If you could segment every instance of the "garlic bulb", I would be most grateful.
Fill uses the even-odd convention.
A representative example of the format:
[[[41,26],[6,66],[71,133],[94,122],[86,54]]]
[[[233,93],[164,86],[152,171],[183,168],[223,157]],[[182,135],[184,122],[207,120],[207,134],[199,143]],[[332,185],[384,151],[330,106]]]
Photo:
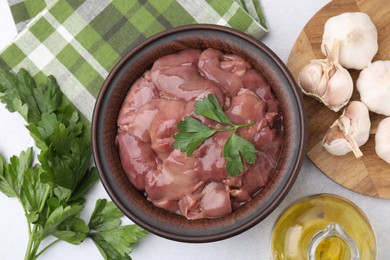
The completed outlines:
[[[321,47],[322,54],[326,54],[325,46],[328,46],[331,50],[335,39],[339,39],[341,43],[340,56],[340,63],[344,68],[361,70],[367,66],[372,60],[378,50],[378,35],[377,30],[370,18],[366,13],[358,12],[350,13],[349,12],[329,18],[325,24],[323,37]]]
[[[390,96],[390,61],[376,61],[368,66],[368,67],[361,71],[358,79],[356,83],[357,90],[359,91],[362,103],[365,103],[369,110],[383,115],[390,116],[390,102],[389,104]]]
[[[363,155],[359,148],[361,146],[367,142],[371,125],[368,109],[361,101],[351,101],[348,106],[344,109],[343,113],[328,130],[323,139],[322,144],[325,149],[330,153],[337,156],[343,155],[351,151],[352,151],[357,158],[361,157]]]
[[[305,94],[313,97],[319,100],[332,110],[336,112],[338,111],[348,103],[353,93],[353,82],[351,76],[348,71],[341,66],[338,59],[340,46],[340,42],[336,39],[331,52],[327,51],[327,59],[321,59],[313,60],[303,68],[298,77],[298,84],[304,93]]]
[[[380,122],[375,136],[375,150],[378,156],[385,161],[390,164],[390,117],[387,117]]]

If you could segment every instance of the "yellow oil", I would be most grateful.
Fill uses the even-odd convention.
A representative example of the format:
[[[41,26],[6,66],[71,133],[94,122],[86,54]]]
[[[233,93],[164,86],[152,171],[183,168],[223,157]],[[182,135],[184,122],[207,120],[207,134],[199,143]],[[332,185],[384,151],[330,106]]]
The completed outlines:
[[[351,254],[349,249],[347,245],[342,239],[335,237],[331,237],[322,241],[317,248],[316,253],[316,259],[328,260],[345,259],[351,259]]]
[[[375,259],[376,253],[376,245],[375,236],[367,219],[363,213],[353,204],[347,200],[338,196],[329,194],[322,194],[303,199],[288,208],[280,217],[274,227],[272,238],[272,246],[273,256],[275,260],[302,260],[307,259],[307,251],[309,243],[313,236],[324,229],[332,222],[338,223],[344,230],[355,242],[359,248],[361,260],[371,260]],[[330,237],[322,241],[318,246],[316,252],[316,260],[351,260],[351,253],[349,248],[343,240],[337,237]]]

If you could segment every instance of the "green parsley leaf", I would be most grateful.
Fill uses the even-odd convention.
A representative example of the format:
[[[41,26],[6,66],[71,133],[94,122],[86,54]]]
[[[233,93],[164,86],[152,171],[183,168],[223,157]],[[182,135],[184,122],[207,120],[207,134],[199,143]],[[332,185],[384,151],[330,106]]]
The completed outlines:
[[[52,211],[48,211],[48,216],[43,226],[43,228],[40,232],[42,239],[50,235],[54,236],[60,239],[69,243],[77,245],[81,243],[86,237],[88,233],[89,229],[84,220],[80,219],[80,214],[84,207],[83,205],[69,205],[65,207],[61,205],[57,207]]]
[[[18,157],[13,155],[10,159],[10,163],[4,165],[4,161],[5,160],[1,159],[3,165],[3,169],[2,173],[0,177],[0,190],[8,196],[11,197],[16,197],[21,201],[21,196],[23,183],[24,175],[32,165],[33,158],[32,153],[32,148],[28,148],[26,151],[22,151]]]
[[[14,187],[15,184],[13,180],[16,179],[15,177],[10,175],[8,171],[7,165],[3,157],[1,155],[0,157],[0,191],[4,193],[6,196],[11,197],[16,197],[18,196],[17,192]]]
[[[256,160],[256,149],[252,143],[239,136],[233,133],[229,138],[225,144],[224,149],[224,156],[226,160],[226,169],[232,176],[236,176],[245,169],[241,157],[249,164],[253,164]]]
[[[107,230],[113,229],[119,226],[121,222],[120,218],[124,215],[123,214],[112,202],[107,202],[107,200],[105,199],[100,199],[96,201],[96,203],[95,208],[90,218],[88,225],[91,229],[102,231]]]
[[[104,199],[99,199],[92,214],[88,225],[91,230],[95,231],[88,234],[92,239],[105,259],[131,259],[128,255],[133,249],[132,245],[147,234],[147,232],[136,225],[121,226],[121,221],[120,219],[124,214],[115,206],[113,202],[108,202]]]
[[[23,183],[21,196],[21,200],[24,206],[27,213],[27,218],[31,223],[35,223],[39,220],[40,216],[40,210],[41,206],[44,202],[46,193],[49,188],[47,184],[43,184],[40,180],[40,175],[42,172],[40,165],[35,165],[34,167],[28,168],[23,177]]]
[[[34,139],[38,148],[42,149],[46,149],[50,143],[55,142],[55,144],[68,144],[70,142],[75,138],[81,135],[83,131],[83,127],[81,122],[79,122],[79,117],[77,112],[73,110],[70,106],[60,107],[55,113],[43,113],[41,118],[36,124],[30,123],[27,128]],[[66,146],[62,148],[57,146],[56,149],[60,148],[59,152],[63,149],[67,149],[67,147]],[[58,136],[61,136],[61,139],[59,140]]]
[[[55,111],[61,103],[62,95],[54,78],[49,76],[47,85],[41,85],[37,86],[34,80],[26,70],[22,69],[15,75],[10,72],[0,71],[0,92],[4,94],[0,96],[0,101],[6,104],[7,109],[12,112],[18,111],[29,123],[35,123],[40,120],[42,113]]]
[[[211,136],[216,133],[216,129],[211,129],[203,124],[198,120],[191,117],[186,116],[184,121],[179,122],[178,127],[179,133],[173,136],[175,140],[173,147],[185,153],[189,156],[191,156],[195,149],[207,139]]]
[[[43,169],[45,170],[41,177],[41,181],[44,183],[48,183],[54,187],[58,186],[74,191],[87,172],[90,162],[91,147],[80,138],[76,138],[70,143],[68,143],[68,149],[65,149],[65,143],[59,142],[61,138],[68,139],[59,132],[56,136],[59,138],[55,141],[60,143],[57,145],[53,142],[51,146],[46,150],[42,150],[38,157]]]
[[[40,116],[38,106],[34,98],[32,90],[34,88],[36,88],[35,81],[31,77],[26,71],[21,69],[17,75],[4,71],[0,72],[0,91],[4,94],[0,97],[0,101],[6,104],[6,108],[11,112],[18,112],[29,122],[38,121]]]
[[[213,94],[209,94],[207,97],[200,100],[195,103],[195,113],[198,115],[202,115],[217,122],[224,124],[233,125],[233,124],[230,120],[226,115],[219,104],[217,97]]]
[[[136,225],[132,224],[134,225],[121,226],[116,229],[94,233],[90,235],[94,242],[105,259],[131,259],[128,254],[132,252],[133,248],[133,244],[137,242],[140,238],[144,237],[148,233]]]
[[[184,152],[189,156],[207,139],[217,132],[221,132],[232,131],[232,134],[224,145],[224,156],[226,160],[226,170],[231,176],[236,176],[244,170],[243,159],[250,164],[255,162],[256,158],[255,154],[256,150],[253,144],[235,134],[235,132],[240,128],[252,125],[256,122],[251,122],[243,124],[235,124],[231,122],[222,109],[219,104],[217,98],[214,94],[211,94],[206,97],[195,102],[195,114],[202,115],[217,122],[228,125],[229,127],[216,129],[208,127],[198,120],[191,117],[186,116],[184,121],[179,122],[178,127],[178,132],[174,137],[175,141],[173,145],[175,149],[179,149],[180,151]]]
[[[39,85],[35,88],[33,89],[33,93],[34,97],[37,102],[38,108],[41,113],[41,114],[46,113],[50,113],[56,111],[60,106],[62,102],[62,94],[58,85],[54,77],[53,76],[49,76],[47,81],[47,85]]]
[[[97,234],[93,234],[95,235],[91,235],[91,237],[96,246],[103,257],[104,259],[109,260],[131,260],[130,256],[126,254],[123,255],[118,252],[114,247],[101,236]]]
[[[96,168],[92,167],[94,168],[90,168],[84,176],[84,178],[79,182],[77,187],[76,188],[72,193],[70,198],[69,198],[68,202],[77,202],[82,203],[84,199],[83,197],[89,190],[99,179],[99,177]]]
[[[64,221],[58,225],[56,229],[52,234],[54,236],[60,239],[69,243],[77,245],[82,243],[86,237],[89,231],[89,227],[86,224],[84,220],[76,216],[72,216]]]

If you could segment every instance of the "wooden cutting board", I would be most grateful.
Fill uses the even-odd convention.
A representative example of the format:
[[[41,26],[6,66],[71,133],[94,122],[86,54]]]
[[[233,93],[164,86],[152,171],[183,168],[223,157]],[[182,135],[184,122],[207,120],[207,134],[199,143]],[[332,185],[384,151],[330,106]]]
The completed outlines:
[[[371,126],[371,133],[368,142],[360,148],[364,155],[361,159],[356,159],[352,153],[340,157],[334,156],[325,151],[321,144],[322,139],[326,131],[333,122],[340,116],[341,112],[337,113],[329,110],[322,104],[312,98],[305,96],[304,101],[307,114],[308,124],[308,142],[307,155],[316,166],[329,177],[341,185],[349,189],[364,195],[386,199],[390,199],[390,165],[378,157],[375,152],[375,133],[378,125],[383,116],[370,112]],[[378,31],[379,50],[374,60],[390,60],[390,2],[387,0],[334,0],[319,11],[306,25],[296,41],[288,60],[288,67],[296,80],[301,69],[313,59],[324,58],[320,49],[325,22],[331,17],[346,12],[365,12],[370,16]],[[355,83],[360,71],[349,70]],[[354,94],[351,100],[361,100],[355,86]]]

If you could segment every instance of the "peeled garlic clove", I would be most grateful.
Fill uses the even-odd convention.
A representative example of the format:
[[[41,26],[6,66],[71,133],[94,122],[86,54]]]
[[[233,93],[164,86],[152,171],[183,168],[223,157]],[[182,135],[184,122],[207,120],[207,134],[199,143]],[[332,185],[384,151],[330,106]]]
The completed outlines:
[[[325,45],[327,45],[331,50],[335,39],[339,39],[341,43],[340,56],[340,64],[345,68],[361,70],[367,66],[372,60],[378,50],[378,35],[377,30],[367,13],[357,12],[352,13],[348,12],[329,18],[325,24],[323,37],[321,47],[322,54],[326,54]]]
[[[311,96],[319,100],[332,110],[337,112],[349,102],[353,92],[353,83],[352,78],[348,71],[341,66],[338,62],[338,59],[340,44],[336,39],[331,52],[327,51],[327,59],[323,59],[313,60],[303,68],[298,77],[298,84],[301,88],[304,94]]]
[[[371,124],[367,107],[361,101],[352,101],[344,110],[342,115],[337,119],[324,136],[322,143],[323,147],[330,153],[337,156],[343,155],[351,151],[352,151],[357,158],[361,157],[363,155],[359,148],[368,141]]]
[[[378,156],[385,161],[390,164],[390,117],[387,117],[380,122],[375,136],[375,150]]]
[[[359,91],[362,103],[365,103],[369,110],[383,115],[390,116],[390,106],[389,102],[390,98],[390,61],[376,61],[368,66],[368,67],[361,71],[358,79],[356,83],[357,90]]]

